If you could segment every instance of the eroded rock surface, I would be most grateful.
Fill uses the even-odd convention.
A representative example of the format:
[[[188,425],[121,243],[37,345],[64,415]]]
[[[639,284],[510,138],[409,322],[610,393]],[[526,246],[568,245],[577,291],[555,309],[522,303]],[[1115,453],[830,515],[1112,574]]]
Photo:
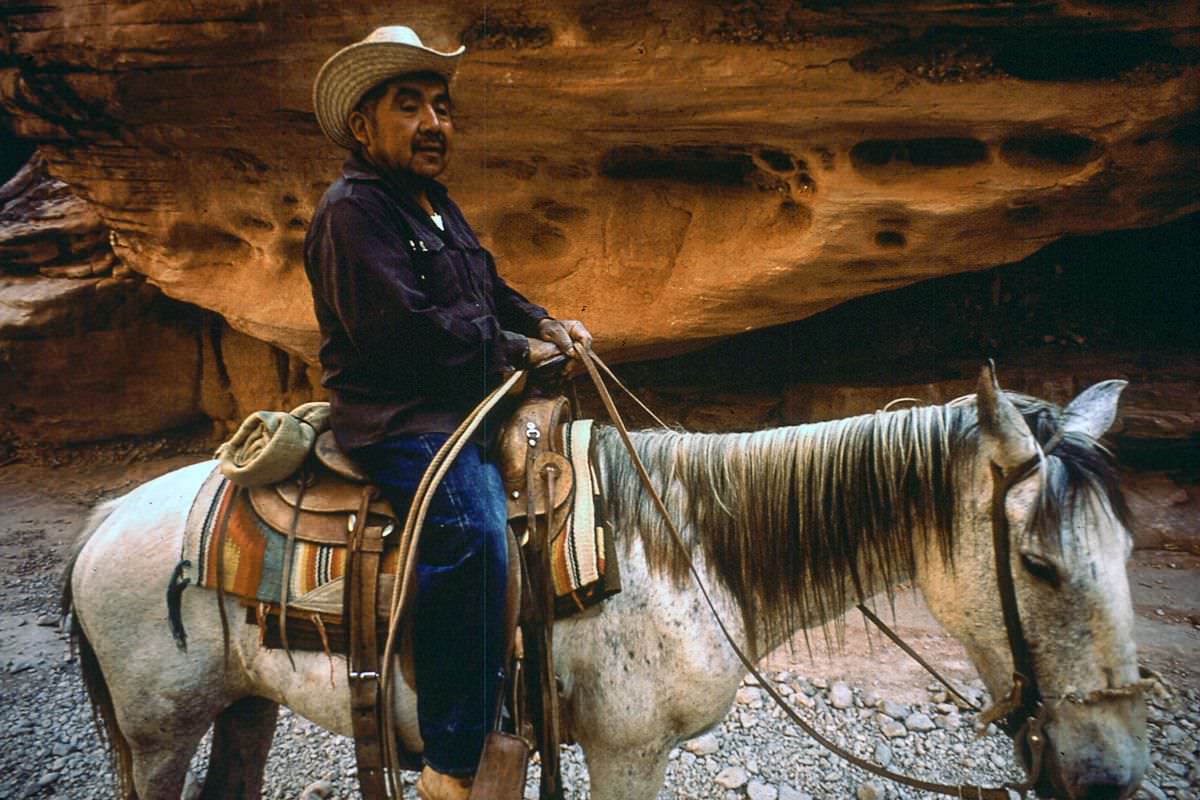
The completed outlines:
[[[145,277],[120,264],[109,245],[109,231],[94,207],[64,183],[48,176],[42,158],[35,157],[0,189],[0,443],[10,440],[64,444],[149,434],[209,418],[227,424],[261,407],[288,408],[317,396],[309,366],[302,359],[232,329],[218,316],[165,298]]]
[[[218,312],[242,331],[312,360],[317,339],[301,265],[301,242],[313,207],[341,160],[316,127],[308,92],[322,59],[380,24],[406,22],[434,46],[470,48],[455,90],[460,144],[448,183],[513,282],[561,315],[587,319],[604,350],[634,355],[687,348],[700,341],[800,318],[852,298],[940,275],[1015,261],[1064,234],[1156,224],[1200,206],[1198,24],[1193,3],[1116,4],[1105,2],[1027,5],[915,3],[694,3],[670,0],[504,3],[457,0],[409,10],[236,0],[221,3],[41,4],[14,8],[0,22],[11,56],[0,70],[0,102],[18,136],[39,141],[55,174],[90,200],[113,231],[117,255],[172,296]]]

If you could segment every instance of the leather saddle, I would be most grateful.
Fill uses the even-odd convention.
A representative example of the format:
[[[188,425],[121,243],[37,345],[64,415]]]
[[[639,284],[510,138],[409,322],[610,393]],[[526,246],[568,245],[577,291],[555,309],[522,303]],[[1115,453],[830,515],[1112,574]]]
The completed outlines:
[[[331,431],[325,431],[317,437],[312,456],[306,467],[289,480],[248,490],[250,502],[255,512],[265,524],[285,535],[293,534],[297,540],[343,546],[347,544],[355,525],[365,491],[373,494],[368,506],[368,526],[383,528],[383,538],[402,526],[403,519],[369,482],[369,478],[338,446]]]
[[[339,448],[331,430],[318,435],[307,467],[285,481],[248,490],[251,505],[264,523],[284,535],[293,534],[297,540],[334,545],[347,545],[366,491],[375,490],[368,506],[368,526],[384,528],[384,538],[402,526],[404,519],[370,482],[365,472]],[[553,510],[552,524],[564,517],[574,488],[570,462],[564,453],[563,430],[569,419],[569,404],[564,397],[534,397],[522,403],[501,429],[497,443],[498,465],[505,488],[509,521],[525,522],[530,510],[530,469],[538,476],[554,470],[553,497],[542,491],[533,491],[533,512],[540,517]]]

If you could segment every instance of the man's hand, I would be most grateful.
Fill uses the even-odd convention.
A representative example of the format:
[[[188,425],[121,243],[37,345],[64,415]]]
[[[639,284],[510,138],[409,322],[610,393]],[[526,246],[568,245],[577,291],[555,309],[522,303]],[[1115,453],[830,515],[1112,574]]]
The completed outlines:
[[[529,366],[535,367],[544,362],[560,355],[560,350],[555,344],[541,339],[529,338]]]
[[[568,356],[574,358],[576,354],[574,350],[576,346],[583,350],[590,350],[592,346],[592,336],[583,323],[577,320],[564,320],[544,319],[539,323],[538,332],[539,338],[553,343],[559,351]]]

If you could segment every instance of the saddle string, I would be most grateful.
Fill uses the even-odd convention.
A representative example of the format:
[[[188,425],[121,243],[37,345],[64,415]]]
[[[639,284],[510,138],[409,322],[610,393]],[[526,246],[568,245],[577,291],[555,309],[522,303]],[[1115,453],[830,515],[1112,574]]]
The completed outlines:
[[[280,596],[279,630],[282,647],[294,671],[296,667],[289,645],[287,630],[288,599],[292,556],[295,548],[295,544],[303,501],[308,482],[303,471],[297,479],[297,496],[290,523],[283,557]]]
[[[1002,787],[986,787],[969,784],[948,785],[926,781],[889,771],[838,746],[799,716],[758,669],[736,642],[726,626],[690,556],[689,551],[638,455],[619,412],[616,408],[595,364],[600,359],[592,353],[583,350],[580,358],[596,386],[602,402],[630,456],[640,480],[662,518],[674,542],[681,552],[696,585],[728,644],[741,663],[793,723],[824,747],[855,766],[882,777],[920,790],[960,797],[970,795],[986,800],[1010,800],[1010,790],[1023,794],[1028,791],[1037,773],[1025,784],[1007,784]],[[1040,739],[1040,720],[1030,718],[1030,740]],[[1040,747],[1034,753],[1040,763]]]
[[[225,561],[223,549],[230,521],[236,504],[243,494],[244,490],[241,486],[235,485],[231,493],[228,506],[219,523],[213,545],[214,550],[217,554],[216,575],[216,587],[218,614],[222,630],[223,660],[223,669],[228,673],[230,657],[230,625],[225,605],[225,590],[224,571]]]

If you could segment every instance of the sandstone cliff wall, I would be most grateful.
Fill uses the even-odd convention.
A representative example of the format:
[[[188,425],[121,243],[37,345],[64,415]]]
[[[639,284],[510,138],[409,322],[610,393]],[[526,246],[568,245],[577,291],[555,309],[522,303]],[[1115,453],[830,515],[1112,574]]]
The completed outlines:
[[[522,2],[455,0],[403,9],[368,3],[149,1],[21,4],[0,15],[0,104],[12,134],[39,144],[54,174],[95,206],[122,262],[175,298],[217,312],[243,332],[312,361],[316,340],[299,248],[313,206],[338,168],[339,155],[320,135],[311,112],[310,83],[323,58],[378,25],[403,20],[443,49],[463,41],[470,48],[455,89],[461,143],[448,182],[512,281],[560,315],[586,318],[609,353],[659,353],[738,332],[801,318],[849,299],[941,275],[1014,261],[1065,234],[1156,224],[1198,207],[1198,21],[1194,2],[1009,4],[973,3],[702,3],[665,0]]]
[[[226,427],[255,407],[286,407],[320,395],[314,368],[315,332],[299,249],[312,209],[341,159],[317,131],[308,94],[323,58],[378,25],[404,21],[443,49],[464,41],[470,50],[454,90],[461,137],[448,183],[513,282],[560,315],[586,318],[606,356],[630,358],[684,351],[725,336],[807,317],[825,308],[913,283],[1018,260],[1065,235],[1155,225],[1200,208],[1200,23],[1195,2],[1014,4],[974,3],[699,3],[670,0],[503,2],[456,0],[398,11],[371,3],[151,1],[17,4],[0,12],[0,163],[6,178],[36,146],[41,155],[0,191],[0,438],[63,443],[148,433],[209,418]],[[938,395],[960,388],[916,377],[911,360],[891,351],[872,356],[894,368],[865,395],[845,373],[749,396],[715,382],[699,383],[676,415],[695,427],[717,429],[861,411],[914,381]],[[1181,382],[1110,358],[1145,384],[1171,384],[1142,405],[1167,440],[1186,442],[1198,427]],[[843,356],[872,352],[859,338],[881,335],[834,321]],[[1054,360],[1037,364],[1038,381],[1074,385],[1080,370]],[[910,341],[950,322],[945,309],[927,307]],[[974,339],[972,357],[995,351],[999,336]],[[1062,319],[1050,338],[1069,343],[1078,335]],[[1144,268],[1135,253],[1123,263],[1130,274]]]

